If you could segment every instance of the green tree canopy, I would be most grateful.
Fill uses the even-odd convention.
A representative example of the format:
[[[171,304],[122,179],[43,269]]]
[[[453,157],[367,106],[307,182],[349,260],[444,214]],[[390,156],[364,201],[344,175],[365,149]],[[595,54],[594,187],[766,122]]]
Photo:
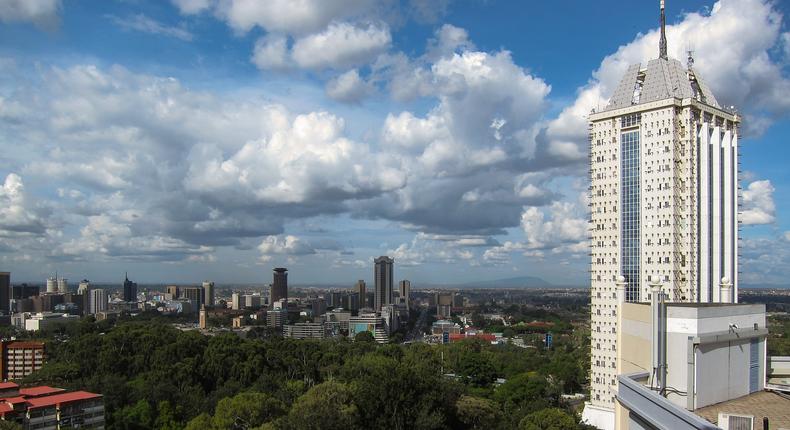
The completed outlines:
[[[287,418],[285,428],[297,430],[352,430],[362,428],[358,409],[354,401],[354,394],[350,386],[339,382],[330,380],[313,387],[306,393],[297,399],[293,405]]]

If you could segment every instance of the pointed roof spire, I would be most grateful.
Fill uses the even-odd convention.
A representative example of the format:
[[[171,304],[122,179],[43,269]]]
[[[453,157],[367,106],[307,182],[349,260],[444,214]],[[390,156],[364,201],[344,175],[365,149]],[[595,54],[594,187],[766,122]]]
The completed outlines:
[[[667,45],[666,32],[665,25],[666,27],[665,8],[665,0],[660,0],[660,25],[661,29],[659,47],[659,58],[664,59],[668,59],[667,50]]]

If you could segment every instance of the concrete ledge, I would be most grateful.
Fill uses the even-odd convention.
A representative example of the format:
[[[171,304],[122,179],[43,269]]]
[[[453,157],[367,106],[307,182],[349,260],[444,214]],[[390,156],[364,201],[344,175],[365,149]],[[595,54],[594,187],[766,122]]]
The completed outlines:
[[[718,430],[717,426],[686,410],[679,407],[636,381],[638,379],[648,378],[648,373],[641,372],[618,376],[618,390],[617,399],[629,412],[630,420],[646,422],[657,429],[666,430]]]

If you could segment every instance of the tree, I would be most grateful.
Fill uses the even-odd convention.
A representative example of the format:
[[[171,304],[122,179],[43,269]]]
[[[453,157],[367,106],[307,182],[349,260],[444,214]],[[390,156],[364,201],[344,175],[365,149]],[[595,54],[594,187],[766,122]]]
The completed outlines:
[[[327,381],[312,388],[306,393],[297,399],[293,405],[288,416],[286,428],[310,430],[319,430],[323,429],[330,430],[352,430],[361,428],[358,409],[353,399],[353,391],[348,385],[334,381]]]
[[[478,352],[470,349],[467,349],[469,345],[463,344],[461,346],[462,350],[459,364],[458,373],[468,379],[471,384],[481,387],[490,385],[496,377],[496,371],[491,362],[482,352]]]
[[[237,427],[239,423],[243,423],[246,428],[250,428],[258,426],[282,415],[285,413],[285,406],[278,400],[273,398],[268,394],[253,392],[244,392],[230,398],[222,399],[218,404],[211,422],[214,429],[231,429]]]
[[[140,400],[133,405],[125,407],[117,411],[114,415],[115,427],[126,430],[134,430],[151,428],[153,421],[153,412],[149,403],[145,400]]]
[[[519,430],[576,430],[578,426],[575,418],[563,410],[558,408],[548,408],[530,414],[523,418],[519,424]]]
[[[210,415],[204,412],[194,418],[185,426],[184,430],[203,430],[212,429],[212,419]]]
[[[456,411],[460,422],[470,429],[488,429],[496,427],[501,419],[501,410],[496,402],[484,398],[462,395],[456,403]]]
[[[375,342],[375,339],[373,335],[368,331],[362,331],[364,332],[357,333],[354,338],[355,343],[356,342],[362,342],[371,343]]]
[[[20,424],[10,421],[0,420],[0,430],[22,430],[23,428]]]

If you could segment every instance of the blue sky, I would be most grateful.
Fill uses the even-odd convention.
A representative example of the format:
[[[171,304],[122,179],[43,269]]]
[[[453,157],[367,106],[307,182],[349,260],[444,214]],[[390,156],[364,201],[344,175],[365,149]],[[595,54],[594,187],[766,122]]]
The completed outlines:
[[[242,0],[105,1],[1,0],[0,13],[0,270],[11,270],[14,281],[40,281],[55,270],[74,280],[117,281],[126,269],[139,282],[269,282],[271,266],[289,266],[293,283],[349,283],[371,277],[373,256],[388,254],[396,258],[396,277],[433,284],[530,275],[561,285],[584,285],[587,274],[585,113],[606,101],[628,63],[651,60],[657,53],[658,2],[595,2],[425,1],[316,0],[255,2]],[[695,66],[723,103],[736,105],[744,115],[742,155],[743,182],[742,278],[745,284],[781,284],[790,274],[790,228],[786,166],[790,128],[790,38],[787,3],[762,0],[668,1],[670,55],[684,59],[687,45],[695,50]]]

